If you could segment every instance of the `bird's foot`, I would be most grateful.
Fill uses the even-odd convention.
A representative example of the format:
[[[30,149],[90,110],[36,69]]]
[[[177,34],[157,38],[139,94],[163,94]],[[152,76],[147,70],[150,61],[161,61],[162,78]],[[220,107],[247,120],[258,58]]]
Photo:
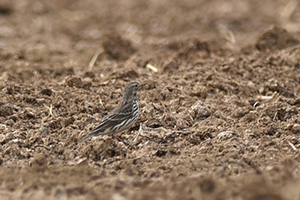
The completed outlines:
[[[113,136],[113,138],[117,140],[119,142],[123,142],[123,144],[125,144],[127,146],[131,145],[131,143],[127,141],[124,140],[118,136]]]

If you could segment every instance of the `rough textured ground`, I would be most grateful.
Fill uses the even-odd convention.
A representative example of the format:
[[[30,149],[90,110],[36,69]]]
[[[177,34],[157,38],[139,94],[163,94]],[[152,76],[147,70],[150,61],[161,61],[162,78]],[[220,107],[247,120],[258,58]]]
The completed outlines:
[[[91,0],[55,0],[51,1],[31,0],[1,0],[0,7],[0,199],[96,199],[112,199],[116,200],[135,199],[250,199],[300,200],[300,59],[299,40],[300,6],[296,0],[263,1],[259,0],[238,1],[196,0],[183,1],[177,0],[164,1],[116,0],[105,1]],[[128,145],[106,136],[78,144],[78,140],[89,132],[118,102],[121,98],[124,85],[131,80],[149,83],[139,94],[142,110],[140,121],[130,130],[119,135]]]

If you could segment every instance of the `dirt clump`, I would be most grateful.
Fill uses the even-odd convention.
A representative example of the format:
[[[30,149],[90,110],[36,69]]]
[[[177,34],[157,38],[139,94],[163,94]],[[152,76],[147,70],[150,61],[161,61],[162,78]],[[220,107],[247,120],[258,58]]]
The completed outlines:
[[[129,58],[136,50],[135,49],[132,45],[130,41],[123,38],[120,35],[113,33],[109,34],[107,34],[103,36],[102,41],[102,45],[105,52],[106,53],[114,59],[117,60],[125,60]]]
[[[260,50],[264,51],[267,50],[279,50],[288,48],[293,46],[299,44],[299,40],[297,39],[285,30],[285,29],[274,26],[271,30],[267,31],[260,36],[256,44],[257,49]]]
[[[13,108],[12,106],[8,104],[0,103],[0,116],[7,117],[5,116],[9,116],[13,114]]]
[[[272,2],[257,0],[232,1],[189,0],[146,1],[134,0],[110,1],[88,0],[84,1],[56,0],[51,1],[19,0],[10,1],[2,0],[0,6],[0,194],[0,200],[55,199],[112,199],[116,200],[179,199],[282,199],[287,200],[300,199],[300,141],[300,90],[299,7],[295,6],[291,10],[291,1],[280,0]],[[140,106],[140,118],[134,126],[114,137],[103,135],[81,143],[78,141],[97,127],[103,118],[115,108],[122,98],[124,86],[132,81],[148,84],[138,91]]]

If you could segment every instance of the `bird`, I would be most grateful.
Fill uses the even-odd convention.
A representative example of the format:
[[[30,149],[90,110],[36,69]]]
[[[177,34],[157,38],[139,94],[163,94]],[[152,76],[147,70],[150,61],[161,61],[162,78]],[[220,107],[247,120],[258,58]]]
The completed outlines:
[[[93,137],[104,135],[110,135],[116,138],[116,134],[125,130],[129,128],[136,123],[140,115],[140,107],[138,98],[137,93],[141,87],[147,84],[141,84],[137,82],[130,82],[124,88],[122,101],[111,111],[111,113],[104,117],[98,126],[91,132],[87,135],[81,138],[79,142],[83,142]]]

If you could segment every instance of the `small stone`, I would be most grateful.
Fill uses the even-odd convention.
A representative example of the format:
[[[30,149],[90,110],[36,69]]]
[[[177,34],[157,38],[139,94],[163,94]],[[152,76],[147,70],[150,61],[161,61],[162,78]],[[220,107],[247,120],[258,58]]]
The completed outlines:
[[[11,105],[2,103],[2,105],[0,102],[0,116],[7,117],[5,116],[9,116],[13,114],[13,107]]]
[[[49,96],[51,96],[53,92],[52,91],[51,89],[46,88],[42,90],[41,93],[41,94]]]
[[[91,82],[86,82],[82,81],[82,79],[78,77],[70,77],[68,78],[67,78],[66,82],[68,86],[72,87],[83,88],[87,89],[91,87]]]
[[[209,117],[212,113],[211,109],[207,105],[200,101],[198,101],[191,107],[190,112],[191,117],[195,120],[196,119],[204,119]]]
[[[76,77],[71,77],[67,79],[66,82],[68,86],[72,87],[76,87],[81,88],[83,87],[83,83],[81,79],[82,78]]]
[[[170,62],[165,66],[163,71],[165,72],[170,71],[178,70],[180,66],[181,62],[180,64],[180,60],[177,60],[175,59]]]
[[[293,128],[291,129],[294,134],[300,134],[300,125],[299,124],[295,124],[291,127]]]
[[[216,138],[221,139],[229,138],[234,136],[238,136],[237,135],[234,131],[222,131],[224,132],[220,132],[216,137]]]

